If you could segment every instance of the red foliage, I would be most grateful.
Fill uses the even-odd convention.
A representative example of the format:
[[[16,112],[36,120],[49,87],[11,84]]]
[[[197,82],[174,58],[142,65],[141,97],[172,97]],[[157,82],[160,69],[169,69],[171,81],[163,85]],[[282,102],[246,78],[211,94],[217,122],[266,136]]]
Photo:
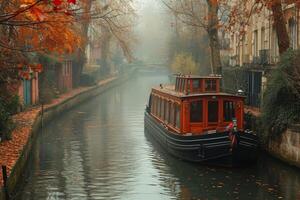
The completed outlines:
[[[62,4],[62,0],[53,0],[52,2],[55,6],[56,7],[60,6]]]

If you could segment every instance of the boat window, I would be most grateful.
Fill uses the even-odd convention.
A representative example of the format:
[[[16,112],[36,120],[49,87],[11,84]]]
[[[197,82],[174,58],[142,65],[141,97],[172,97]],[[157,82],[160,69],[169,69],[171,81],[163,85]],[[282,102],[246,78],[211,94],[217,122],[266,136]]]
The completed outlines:
[[[171,104],[170,107],[171,105],[170,110],[170,122],[169,120],[170,124],[174,125],[174,121],[175,117],[174,118],[175,113],[174,104],[173,103],[169,103]]]
[[[189,78],[187,81],[187,93],[190,93],[191,89],[191,80]]]
[[[153,99],[153,107],[152,105],[153,109],[153,114],[156,115],[157,105],[157,98],[154,94]]]
[[[156,100],[156,116],[160,115],[159,114],[159,98],[157,95]]]
[[[171,118],[172,112],[171,114],[172,109],[171,111],[172,103],[170,100],[168,103],[169,112],[168,113],[168,121],[169,125],[171,122]]]
[[[218,122],[218,101],[208,101],[208,122]]]
[[[194,101],[190,103],[190,122],[202,122],[203,118],[202,115],[203,117],[203,105],[202,100],[197,100],[199,101]]]
[[[180,81],[179,80],[181,79],[177,78],[176,79],[176,85],[175,90],[178,91],[179,89],[179,87],[180,83],[179,85]]]
[[[179,77],[178,81],[177,85],[178,83],[178,89],[176,90],[180,92],[181,82],[182,81]]]
[[[227,121],[232,121],[233,118],[235,118],[235,106],[233,101],[226,101],[226,99],[223,103],[223,115],[224,121],[229,122]]]
[[[192,85],[193,91],[199,91],[201,87],[201,81],[199,79],[195,79],[194,81],[193,79]]]
[[[168,101],[165,101],[165,111],[164,118],[167,123],[169,119],[169,108]]]
[[[164,99],[161,99],[161,105],[160,116],[163,121],[164,119]]]
[[[176,128],[180,128],[180,107],[177,103],[175,106],[175,126]]]
[[[152,115],[154,112],[154,98],[155,96],[151,94],[150,101],[150,106]]]
[[[157,116],[160,117],[160,111],[161,107],[160,109],[161,104],[160,101],[161,103],[161,98],[158,97],[157,107],[158,105],[157,112]]]
[[[184,91],[185,83],[185,79],[182,79],[181,81],[180,92],[183,92]]]
[[[208,91],[216,91],[216,80],[205,80],[205,90]]]

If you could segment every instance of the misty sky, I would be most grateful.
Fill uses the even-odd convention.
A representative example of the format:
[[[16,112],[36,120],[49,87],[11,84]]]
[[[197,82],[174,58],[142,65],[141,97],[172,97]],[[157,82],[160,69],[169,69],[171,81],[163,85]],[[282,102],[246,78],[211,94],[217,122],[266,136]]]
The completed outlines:
[[[136,0],[137,13],[139,17],[136,28],[136,33],[138,41],[136,47],[136,51],[135,57],[144,61],[148,63],[164,63],[167,57],[168,48],[167,50],[169,40],[168,39],[172,30],[170,23],[170,17],[166,13],[166,9],[160,0]]]

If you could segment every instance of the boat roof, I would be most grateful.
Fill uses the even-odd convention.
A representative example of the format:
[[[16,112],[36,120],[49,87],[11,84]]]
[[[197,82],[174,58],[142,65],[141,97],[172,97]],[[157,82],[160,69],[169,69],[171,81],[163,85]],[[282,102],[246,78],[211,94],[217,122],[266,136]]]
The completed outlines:
[[[201,76],[197,75],[175,75],[176,78],[191,79],[222,79],[222,76],[218,75]]]
[[[180,92],[175,91],[175,89],[174,85],[163,85],[162,87],[158,86],[159,87],[155,87],[151,88],[153,89],[160,92],[174,96],[180,98],[194,97],[209,96],[225,96],[232,97],[245,98],[245,96],[234,94],[227,93],[223,92],[213,92],[195,93],[187,94]]]

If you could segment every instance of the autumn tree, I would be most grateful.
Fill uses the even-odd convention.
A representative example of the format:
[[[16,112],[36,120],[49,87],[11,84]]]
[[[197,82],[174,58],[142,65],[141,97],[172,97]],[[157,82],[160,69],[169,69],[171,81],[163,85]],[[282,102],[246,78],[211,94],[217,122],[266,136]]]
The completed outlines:
[[[98,1],[93,1],[87,0],[88,4],[86,4],[84,13],[83,18],[87,20],[81,22],[81,30],[82,34],[86,40],[82,50],[78,52],[76,71],[74,71],[75,82],[75,85],[78,85],[78,80],[80,80],[80,75],[82,71],[83,66],[86,60],[85,49],[88,42],[100,42],[101,48],[103,54],[98,56],[102,56],[103,60],[107,59],[109,52],[109,43],[112,38],[116,40],[122,49],[124,54],[129,61],[132,60],[132,55],[130,46],[132,40],[131,36],[132,28],[134,20],[135,14],[131,0],[120,0]],[[88,33],[92,29],[94,33],[94,41],[89,41],[90,39]],[[107,67],[105,63],[104,61],[104,67]]]
[[[180,53],[176,55],[171,65],[171,68],[174,73],[189,74],[197,74],[198,72],[197,67],[197,63],[196,63],[191,55],[186,53]]]
[[[227,26],[227,29],[232,32],[238,32],[241,39],[246,32],[246,29],[249,24],[250,19],[256,14],[259,14],[266,9],[271,11],[271,15],[270,17],[273,21],[273,25],[275,29],[278,41],[279,52],[281,56],[290,46],[290,42],[286,24],[286,20],[284,12],[284,6],[286,6],[294,3],[296,6],[300,4],[298,0],[288,0],[284,1],[278,0],[238,0],[231,3]]]
[[[0,97],[8,102],[11,100],[10,93],[11,86],[19,83],[21,77],[28,79],[30,70],[35,70],[40,71],[42,67],[36,60],[37,54],[45,54],[59,59],[63,59],[65,55],[70,55],[74,54],[77,57],[82,58],[85,52],[85,46],[88,40],[87,32],[90,20],[97,20],[107,24],[116,30],[117,28],[115,20],[127,14],[127,7],[125,10],[120,7],[111,7],[112,3],[117,1],[106,2],[111,3],[100,7],[92,7],[92,0],[51,0],[47,1],[43,0],[0,0],[0,86],[1,92]],[[82,69],[85,59],[81,59],[79,67],[75,69],[77,75],[76,80],[79,80]],[[128,50],[125,50],[125,54],[128,54]]]
[[[192,71],[188,70],[187,71],[197,74],[207,74],[211,73],[210,67],[210,61],[209,57],[210,54],[208,46],[209,46],[207,34],[201,29],[192,26],[188,26],[176,20],[176,17],[171,24],[174,31],[170,36],[169,41],[168,58],[169,64],[171,68],[175,73],[174,68],[172,68],[172,64],[178,59],[178,55],[190,55],[196,64],[196,68]],[[185,66],[188,68],[190,66]]]
[[[49,1],[39,0],[16,0],[12,1],[6,0],[2,0],[0,11],[0,24],[1,32],[0,45],[1,57],[0,59],[1,65],[5,72],[9,72],[8,68],[16,68],[17,64],[26,64],[31,61],[28,59],[30,53],[35,52],[58,55],[73,54],[77,54],[77,64],[74,70],[74,80],[79,81],[82,70],[85,60],[85,49],[88,39],[88,31],[90,22],[94,20],[106,25],[108,28],[119,41],[124,50],[124,54],[129,57],[130,53],[129,48],[120,33],[125,26],[120,18],[133,13],[130,0],[122,1],[106,1],[105,5],[98,1],[84,0],[77,1],[75,0],[53,0]],[[15,59],[12,62],[11,58],[13,55]]]
[[[218,31],[220,27],[222,17],[222,11],[221,6],[222,1],[216,0],[197,1],[193,0],[187,0],[171,1],[163,0],[164,4],[171,10],[176,17],[180,21],[188,26],[190,26],[198,28],[203,29],[207,32],[209,40],[210,55],[211,63],[211,74],[222,74],[222,67],[220,53],[220,47]]]

